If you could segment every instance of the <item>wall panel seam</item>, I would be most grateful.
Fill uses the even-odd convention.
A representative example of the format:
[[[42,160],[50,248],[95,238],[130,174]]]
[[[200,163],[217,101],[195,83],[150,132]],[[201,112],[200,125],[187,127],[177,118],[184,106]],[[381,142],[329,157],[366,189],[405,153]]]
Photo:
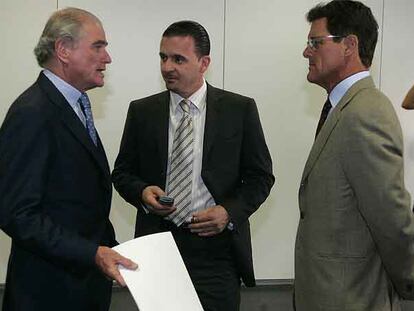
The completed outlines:
[[[225,88],[225,78],[226,52],[226,23],[227,5],[227,0],[223,0],[223,11],[224,9],[223,16],[223,58],[222,77],[222,86],[224,90]]]
[[[384,38],[385,12],[385,0],[383,0],[382,3],[382,18],[381,29],[380,48],[380,55],[379,74],[379,88],[382,92],[382,77],[383,59],[383,54],[384,42]]]

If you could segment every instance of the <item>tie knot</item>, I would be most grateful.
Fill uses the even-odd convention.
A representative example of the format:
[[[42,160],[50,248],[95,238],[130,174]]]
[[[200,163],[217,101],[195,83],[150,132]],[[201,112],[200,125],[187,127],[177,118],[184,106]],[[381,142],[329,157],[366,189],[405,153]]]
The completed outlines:
[[[332,107],[332,105],[329,99],[329,96],[325,103],[322,110],[325,112],[329,112]]]
[[[85,109],[90,109],[91,107],[91,105],[87,94],[86,93],[82,93],[80,98],[79,100],[81,104],[82,104]]]
[[[315,138],[315,140],[319,133],[319,132],[321,129],[327,118],[332,107],[331,103],[328,97],[322,109],[316,132]]]
[[[181,104],[179,104],[185,114],[190,114],[190,103],[192,103],[188,100],[187,99],[183,99],[180,103]]]

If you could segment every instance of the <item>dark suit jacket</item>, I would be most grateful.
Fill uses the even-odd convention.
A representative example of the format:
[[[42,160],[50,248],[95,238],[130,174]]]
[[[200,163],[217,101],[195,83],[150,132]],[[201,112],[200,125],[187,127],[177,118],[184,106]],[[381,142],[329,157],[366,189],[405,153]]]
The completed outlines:
[[[271,158],[264,137],[256,105],[253,99],[218,89],[208,85],[207,92],[207,104],[202,166],[202,178],[217,204],[224,206],[235,226],[232,236],[235,252],[234,257],[240,273],[245,284],[252,287],[255,283],[252,260],[250,231],[248,218],[267,197],[274,182]],[[129,110],[119,153],[113,173],[114,186],[124,199],[138,208],[135,236],[140,236],[162,231],[162,218],[152,214],[145,214],[140,202],[142,191],[147,185],[156,185],[165,190],[168,155],[169,104],[170,100],[169,92],[166,91],[131,103]]]
[[[101,142],[95,147],[85,128],[63,96],[44,75],[40,74],[39,79],[12,104],[0,130],[0,227],[13,239],[8,268],[3,310],[106,310],[109,306],[111,282],[107,281],[95,266],[94,259],[98,245],[115,246],[114,230],[108,218],[112,193],[109,168]]]

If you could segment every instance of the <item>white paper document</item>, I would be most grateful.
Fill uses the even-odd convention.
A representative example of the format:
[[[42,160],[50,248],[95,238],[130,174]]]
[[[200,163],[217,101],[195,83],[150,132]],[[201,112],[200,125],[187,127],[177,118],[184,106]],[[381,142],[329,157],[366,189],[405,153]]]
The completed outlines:
[[[120,266],[120,271],[140,311],[203,311],[202,307],[186,268],[171,233],[169,232],[163,232],[134,239],[119,245],[113,248],[122,255],[132,260],[138,264],[138,269],[135,271],[128,270]]]

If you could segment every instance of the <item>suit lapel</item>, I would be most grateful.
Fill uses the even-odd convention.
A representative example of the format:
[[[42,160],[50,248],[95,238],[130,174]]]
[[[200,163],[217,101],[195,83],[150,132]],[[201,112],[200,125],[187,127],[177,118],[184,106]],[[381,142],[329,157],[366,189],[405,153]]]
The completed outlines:
[[[95,146],[90,138],[88,133],[76,114],[64,97],[48,78],[41,73],[38,78],[38,82],[40,86],[45,92],[53,104],[59,109],[60,113],[59,115],[62,121],[65,125],[72,133],[75,138],[80,142],[91,155],[102,171],[109,177],[109,168],[105,153],[99,138],[98,146]]]
[[[362,79],[358,81],[348,90],[334,109],[319,133],[312,147],[305,166],[302,176],[302,182],[307,178],[318,158],[320,154],[327,142],[332,132],[339,120],[341,116],[342,110],[345,108],[355,95],[363,89],[368,88],[375,87],[374,83],[371,77],[367,77]]]
[[[102,163],[105,167],[104,171],[110,172],[110,169],[106,154],[105,150],[99,135],[97,131],[97,142],[98,154],[102,159]]]
[[[325,145],[332,131],[335,127],[340,117],[340,110],[338,104],[331,113],[331,115],[329,116],[314,142],[307,160],[302,177],[304,181],[309,174],[319,156]]]
[[[206,111],[205,130],[204,130],[203,153],[203,168],[205,163],[204,162],[207,158],[206,156],[210,150],[213,143],[215,139],[214,139],[217,133],[218,127],[218,121],[220,106],[219,102],[220,98],[220,94],[218,94],[217,89],[208,84],[207,85]]]

